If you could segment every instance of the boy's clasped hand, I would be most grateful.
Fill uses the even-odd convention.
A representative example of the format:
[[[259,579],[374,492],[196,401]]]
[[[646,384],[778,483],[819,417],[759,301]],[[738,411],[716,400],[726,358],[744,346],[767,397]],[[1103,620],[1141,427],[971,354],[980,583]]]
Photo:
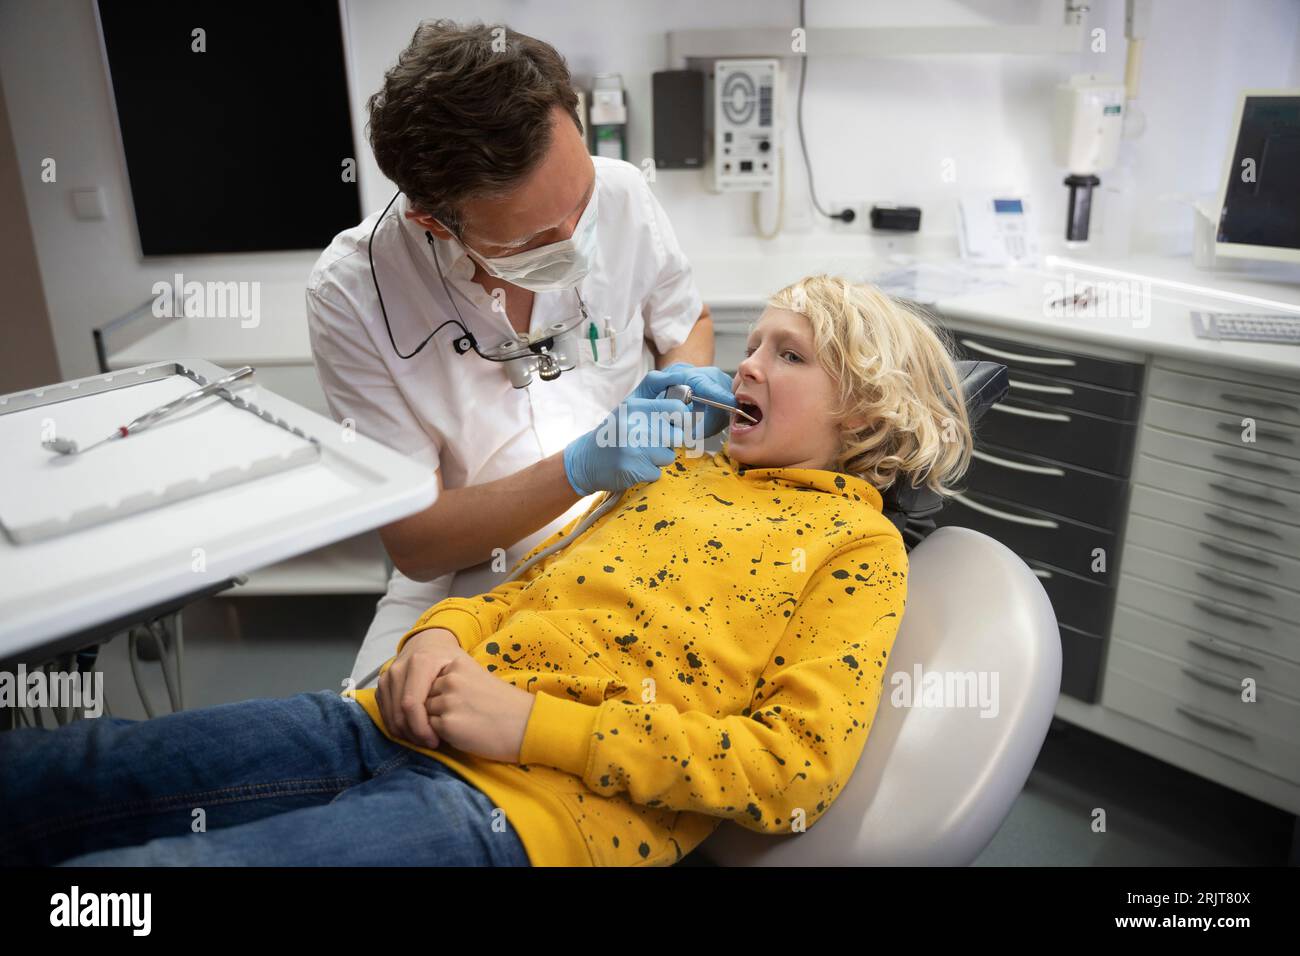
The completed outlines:
[[[376,699],[389,735],[434,750],[444,741],[461,751],[503,762],[517,763],[535,696],[498,678],[464,651],[451,631],[435,627],[413,636],[379,677]]]

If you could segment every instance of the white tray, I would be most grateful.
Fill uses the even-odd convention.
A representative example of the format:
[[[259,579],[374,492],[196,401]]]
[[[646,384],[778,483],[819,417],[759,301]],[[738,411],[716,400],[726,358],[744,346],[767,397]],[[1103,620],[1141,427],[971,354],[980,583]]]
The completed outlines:
[[[98,378],[78,385],[67,383],[0,398],[0,447],[6,448],[6,467],[0,470],[0,528],[15,543],[34,542],[173,503],[318,460],[321,451],[316,439],[251,405],[238,391],[238,382],[139,432],[89,449],[89,445],[150,410],[209,383],[206,377],[181,363],[166,363]],[[42,439],[73,436],[86,452],[64,456],[43,448]]]
[[[254,378],[235,395],[256,407],[279,427],[267,429],[275,441],[279,432],[315,440],[319,454],[311,461],[127,514],[38,540],[18,544],[0,534],[0,661],[37,660],[90,643],[79,635],[167,602],[210,591],[246,573],[378,528],[429,507],[438,495],[433,469],[264,388]],[[228,371],[203,359],[183,359],[122,370],[15,395],[0,396],[0,409],[58,410],[59,404],[31,405],[45,394],[110,391],[148,375],[171,376],[179,363],[207,382],[227,375]],[[61,433],[81,441],[84,433],[63,428],[61,411],[55,416]],[[150,429],[122,440],[123,445],[148,437]],[[218,412],[216,408],[196,414],[193,425]],[[41,450],[39,434],[22,437]],[[107,450],[107,446],[86,452],[87,460]],[[155,437],[162,438],[166,430],[160,421]]]

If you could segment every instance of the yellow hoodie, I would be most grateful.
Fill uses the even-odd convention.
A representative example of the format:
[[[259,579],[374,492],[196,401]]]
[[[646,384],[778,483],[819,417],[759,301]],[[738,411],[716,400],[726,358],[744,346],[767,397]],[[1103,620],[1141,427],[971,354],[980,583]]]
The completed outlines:
[[[814,823],[833,801],[857,764],[879,701],[886,661],[905,607],[907,556],[900,533],[881,512],[881,493],[862,479],[824,469],[745,467],[720,453],[690,457],[683,448],[659,479],[623,491],[620,502],[572,542],[511,581],[475,598],[447,598],[429,609],[397,646],[429,627],[447,628],[476,662],[535,696],[517,764],[493,761],[441,744],[437,751],[397,741],[444,763],[490,797],[516,829],[533,866],[671,865],[690,852],[726,818],[757,832],[788,835]],[[351,692],[389,739],[372,689]],[[577,519],[529,552],[538,552],[580,523]]]

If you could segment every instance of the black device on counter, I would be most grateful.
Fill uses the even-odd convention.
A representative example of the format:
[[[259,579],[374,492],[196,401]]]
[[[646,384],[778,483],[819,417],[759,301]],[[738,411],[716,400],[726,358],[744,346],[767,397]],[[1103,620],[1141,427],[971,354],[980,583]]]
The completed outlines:
[[[697,70],[671,70],[652,73],[653,150],[655,167],[659,169],[697,169],[703,167],[706,158],[705,145],[705,74]]]
[[[870,224],[873,229],[882,230],[915,232],[919,230],[921,218],[921,211],[919,207],[884,204],[873,205],[870,214]]]

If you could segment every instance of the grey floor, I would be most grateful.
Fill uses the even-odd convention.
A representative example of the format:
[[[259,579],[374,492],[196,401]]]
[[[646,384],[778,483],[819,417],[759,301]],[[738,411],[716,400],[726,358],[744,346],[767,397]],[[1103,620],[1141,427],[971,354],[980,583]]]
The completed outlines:
[[[975,865],[1138,866],[1208,866],[1287,865],[1296,817],[1081,729],[1056,720],[1031,777],[1004,824]],[[184,611],[186,709],[246,699],[342,687],[377,600],[376,596],[207,599]],[[109,708],[114,716],[142,719],[145,715],[127,661],[125,639],[103,646],[100,657]],[[145,685],[157,712],[167,711],[165,688],[158,663],[144,663]],[[1107,833],[1093,833],[1091,825],[1093,807],[1107,808]]]

